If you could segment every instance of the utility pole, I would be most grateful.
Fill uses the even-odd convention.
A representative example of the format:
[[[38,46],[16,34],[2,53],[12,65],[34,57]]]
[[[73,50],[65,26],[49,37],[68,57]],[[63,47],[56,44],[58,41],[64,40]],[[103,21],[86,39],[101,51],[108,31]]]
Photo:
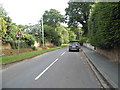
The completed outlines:
[[[39,46],[41,43],[41,39],[40,41],[41,33],[42,33],[41,30],[41,18],[38,22],[37,28],[38,28],[37,36],[39,37]]]
[[[44,46],[44,31],[43,20],[43,15],[41,19],[42,19],[42,38],[43,48]]]

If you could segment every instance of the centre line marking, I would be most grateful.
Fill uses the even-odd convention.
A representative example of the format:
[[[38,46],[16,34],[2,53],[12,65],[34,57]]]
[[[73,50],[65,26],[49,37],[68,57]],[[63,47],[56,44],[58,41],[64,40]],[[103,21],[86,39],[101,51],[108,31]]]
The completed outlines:
[[[61,55],[61,56],[65,54],[65,53],[64,51]]]
[[[40,78],[52,65],[56,62],[58,61],[58,57],[54,62],[49,65],[44,71],[41,71],[43,72],[39,74],[35,79],[36,80]]]

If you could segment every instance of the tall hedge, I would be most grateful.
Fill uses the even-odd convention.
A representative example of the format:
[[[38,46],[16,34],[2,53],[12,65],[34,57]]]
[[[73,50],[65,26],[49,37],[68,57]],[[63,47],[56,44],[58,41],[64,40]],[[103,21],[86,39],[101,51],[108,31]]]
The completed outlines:
[[[89,17],[89,22],[88,22],[90,42],[91,44],[97,47],[99,47],[103,49],[108,49],[118,47],[120,46],[120,2],[104,2],[100,3],[101,2],[97,3],[92,7],[90,16]]]

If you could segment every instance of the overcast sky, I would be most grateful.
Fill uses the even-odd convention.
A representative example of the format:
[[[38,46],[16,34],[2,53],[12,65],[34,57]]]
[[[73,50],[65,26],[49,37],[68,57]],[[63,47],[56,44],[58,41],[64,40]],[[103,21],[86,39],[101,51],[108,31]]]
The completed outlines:
[[[56,9],[57,10],[63,15],[65,14],[65,11],[64,11],[67,6],[68,6],[67,3],[70,0],[0,0],[0,4],[2,4],[5,9],[8,13],[8,17],[9,15],[12,19],[13,23],[25,25],[26,24],[28,25],[29,23],[33,24],[37,24],[39,19],[40,19],[43,14],[45,10],[48,10],[52,8],[52,9]]]

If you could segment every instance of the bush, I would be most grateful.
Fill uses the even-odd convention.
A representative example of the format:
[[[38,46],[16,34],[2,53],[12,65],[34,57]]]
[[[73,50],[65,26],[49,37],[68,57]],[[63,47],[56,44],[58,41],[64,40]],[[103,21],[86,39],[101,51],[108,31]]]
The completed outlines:
[[[37,48],[36,47],[32,45],[31,47],[33,50],[37,50]]]
[[[20,40],[20,48],[29,48],[31,46],[27,45],[29,44],[24,41],[25,40]],[[17,49],[18,47],[18,40],[14,41],[11,41],[9,42],[11,46],[13,49]]]
[[[28,34],[26,34],[25,36],[24,34],[25,40],[25,41],[31,48],[31,45],[34,45],[35,39],[32,35]]]
[[[88,39],[87,37],[81,37],[79,42],[82,47],[83,43],[86,43]]]

